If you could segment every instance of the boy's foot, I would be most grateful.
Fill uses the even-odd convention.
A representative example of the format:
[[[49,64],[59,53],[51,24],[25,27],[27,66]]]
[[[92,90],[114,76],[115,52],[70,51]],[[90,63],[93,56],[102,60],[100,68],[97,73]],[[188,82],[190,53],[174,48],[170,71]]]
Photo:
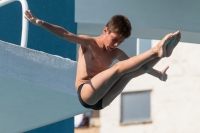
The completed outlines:
[[[173,50],[173,48],[176,46],[172,45],[175,46],[173,47],[170,45],[168,46],[168,50],[166,50],[167,48],[166,48],[169,43],[173,41],[176,37],[177,36],[180,34],[180,31],[176,31],[178,32],[167,34],[158,44],[157,46],[156,44],[155,50],[156,48],[156,52],[159,58],[160,57],[167,57]],[[175,42],[179,43],[176,41],[175,41]]]
[[[169,34],[167,35],[155,46],[155,50],[157,54],[158,57],[166,57],[166,47],[168,43],[172,40],[172,36],[173,35]]]
[[[174,40],[172,40],[167,44],[166,49],[166,57],[172,56],[171,55],[173,51],[173,50],[179,42],[181,37],[181,35],[180,31],[178,31],[173,34],[177,35],[172,39]]]

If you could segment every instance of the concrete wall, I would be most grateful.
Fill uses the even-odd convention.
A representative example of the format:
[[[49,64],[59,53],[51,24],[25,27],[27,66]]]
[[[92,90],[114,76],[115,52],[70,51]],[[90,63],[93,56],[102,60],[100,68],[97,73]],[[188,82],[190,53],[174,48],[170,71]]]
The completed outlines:
[[[75,2],[72,0],[59,0],[59,2],[52,0],[27,0],[29,8],[37,17],[50,23],[52,23],[63,27],[76,34],[77,29],[77,25],[74,21],[75,13],[74,15]],[[40,51],[51,54],[61,56],[65,58],[69,58],[76,61],[76,45],[68,42],[57,37],[49,33],[43,29],[34,25],[29,22],[28,41],[28,48],[34,49]],[[10,4],[4,6],[0,8],[0,40],[8,42],[19,45],[21,41],[22,15],[22,11],[21,4],[17,1]],[[74,132],[74,127],[73,125],[74,121],[73,117],[67,120],[59,119],[63,121],[53,124],[40,128],[38,124],[36,127],[39,129],[30,131],[29,133],[49,132],[48,133],[57,131],[58,132]],[[32,75],[28,76],[38,76],[38,72],[33,71]],[[23,129],[31,129],[26,127],[31,123],[27,123],[27,125],[25,124]],[[9,67],[18,67],[17,64],[22,62],[19,61],[15,66],[6,66]],[[12,127],[11,122],[6,125]],[[23,72],[18,74],[20,75],[22,74],[26,75],[26,71],[24,74]],[[52,82],[53,86],[56,86],[55,82]],[[2,128],[0,128],[0,132],[4,132]],[[18,115],[15,113],[8,118],[12,116]],[[28,59],[26,63],[31,63]],[[19,92],[16,92],[17,94],[20,93],[20,89]],[[4,56],[0,58],[5,58]],[[5,102],[5,99],[2,101]],[[34,122],[34,118],[29,118],[33,119]],[[22,68],[17,68],[20,69]],[[7,76],[9,75],[4,75]],[[56,122],[58,121],[53,121]],[[16,130],[11,130],[14,131]]]
[[[178,0],[174,1],[158,0],[148,1],[136,0],[132,1],[114,0],[109,0],[95,1],[91,0],[83,1],[75,0],[75,22],[88,25],[87,30],[91,28],[93,24],[106,24],[110,17],[116,14],[122,14],[128,17],[132,24],[133,29],[132,36],[145,39],[160,39],[166,34],[177,30],[181,30],[183,35],[182,41],[185,42],[200,43],[199,34],[200,36],[200,29],[198,25],[200,20],[199,14],[200,6],[200,2],[197,0],[187,1],[189,0]]]
[[[33,130],[28,133],[37,133],[45,130],[49,133],[53,133],[55,131],[62,133],[68,132],[70,133],[74,131],[73,120],[73,116],[90,110],[83,107],[79,102],[74,84],[76,73],[76,62],[68,59],[38,51],[27,48],[23,48],[13,44],[10,44],[6,42],[0,41],[0,106],[1,110],[0,117],[0,132],[4,133],[23,132]],[[69,118],[69,120],[65,120]]]
[[[131,133],[135,132],[140,133],[146,132],[144,133],[186,133],[190,132],[194,133],[198,133],[200,129],[200,113],[199,115],[200,110],[199,106],[200,98],[200,82],[199,84],[200,76],[200,65],[197,63],[199,59],[200,55],[199,53],[200,49],[199,44],[179,43],[171,57],[163,59],[155,66],[156,69],[161,70],[166,66],[169,65],[171,66],[167,72],[169,76],[167,82],[163,82],[158,79],[146,74],[132,80],[125,88],[124,92],[133,92],[139,90],[151,90],[151,123],[142,124],[134,124],[124,125],[120,124],[120,107],[121,101],[119,95],[108,107],[101,111],[101,133],[120,133],[122,132]],[[155,44],[159,41],[154,41],[151,43]]]

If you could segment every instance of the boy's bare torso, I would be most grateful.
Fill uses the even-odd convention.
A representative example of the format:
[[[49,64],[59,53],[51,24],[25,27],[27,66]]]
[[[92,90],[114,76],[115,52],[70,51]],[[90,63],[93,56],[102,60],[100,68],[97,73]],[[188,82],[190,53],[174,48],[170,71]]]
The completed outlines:
[[[121,51],[117,48],[111,51],[107,51],[105,48],[101,48],[97,43],[96,38],[91,38],[88,42],[88,44],[83,46],[82,44],[79,48],[78,55],[78,63],[77,68],[76,81],[75,85],[76,89],[82,84],[88,81],[97,74],[109,68],[112,62],[119,56],[120,52]]]

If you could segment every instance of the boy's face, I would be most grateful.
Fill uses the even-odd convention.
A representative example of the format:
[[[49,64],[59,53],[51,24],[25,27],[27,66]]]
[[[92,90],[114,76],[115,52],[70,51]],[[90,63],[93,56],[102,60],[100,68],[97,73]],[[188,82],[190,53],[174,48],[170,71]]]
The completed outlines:
[[[105,29],[104,27],[104,38],[103,42],[106,49],[106,50],[111,51],[120,45],[125,39],[124,37],[119,35],[115,33],[109,33],[107,26]]]

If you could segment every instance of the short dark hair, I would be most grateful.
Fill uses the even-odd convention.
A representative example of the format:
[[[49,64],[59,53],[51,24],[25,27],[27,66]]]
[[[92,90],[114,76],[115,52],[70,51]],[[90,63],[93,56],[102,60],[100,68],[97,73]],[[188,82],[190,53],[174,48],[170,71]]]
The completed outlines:
[[[108,22],[106,25],[107,29],[108,28],[110,34],[112,32],[120,35],[126,38],[127,38],[131,35],[131,31],[132,29],[131,24],[129,20],[126,16],[120,15],[114,15]]]

